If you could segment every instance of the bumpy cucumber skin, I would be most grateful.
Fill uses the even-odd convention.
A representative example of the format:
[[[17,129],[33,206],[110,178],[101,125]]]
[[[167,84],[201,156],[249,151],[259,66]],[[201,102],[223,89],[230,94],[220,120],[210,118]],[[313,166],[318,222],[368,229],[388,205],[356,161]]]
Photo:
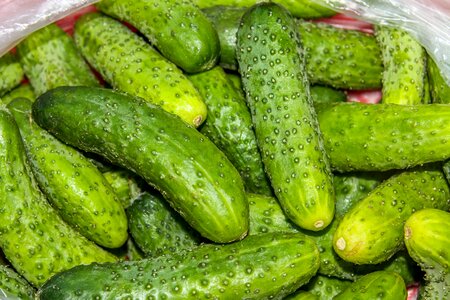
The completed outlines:
[[[137,176],[131,172],[125,169],[121,168],[116,168],[103,172],[103,175],[114,191],[118,198],[122,206],[125,208],[129,207],[133,202],[142,192],[141,185],[142,184]]]
[[[448,125],[450,118],[450,106],[444,104],[420,105],[411,106],[407,105],[384,104],[370,105],[359,103],[354,103],[345,102],[331,105],[316,107],[321,130],[324,137],[325,148],[330,157],[332,169],[339,172],[360,171],[383,171],[397,169],[405,169],[431,162],[443,161],[450,158],[450,149],[447,144],[450,133]]]
[[[358,264],[376,264],[386,261],[404,246],[402,235],[404,223],[409,216],[416,211],[425,208],[434,208],[446,210],[450,208],[450,191],[443,173],[435,166],[427,166],[413,170],[406,170],[389,178],[382,183],[369,193],[369,195],[351,207],[340,222],[333,236],[333,247],[336,253],[344,260]]]
[[[0,57],[0,97],[2,96],[19,85],[24,76],[24,72],[20,63],[15,55],[11,53],[7,53]]]
[[[189,0],[137,0],[133,1],[123,0],[103,0],[96,4],[99,10],[113,17],[131,24],[147,37],[150,42],[167,58],[186,72],[193,73],[205,71],[211,68],[217,63],[220,53],[220,44],[218,36],[213,25],[200,9]]]
[[[98,13],[89,13],[78,19],[75,25],[74,38],[78,48],[86,59],[102,76],[112,87],[135,96],[139,96],[148,101],[160,106],[167,111],[176,114],[188,123],[197,127],[206,119],[207,108],[197,90],[184,74],[172,63],[162,56],[140,37],[118,21]]]
[[[60,86],[99,86],[99,83],[87,64],[78,51],[72,38],[65,33],[61,28],[54,24],[50,24],[26,37],[17,47],[17,52],[26,75],[36,95],[38,96],[51,89]]]
[[[238,33],[238,60],[247,102],[250,108],[257,138],[264,165],[275,194],[288,217],[295,223],[305,229],[317,231],[327,227],[334,215],[334,191],[328,158],[323,147],[321,134],[309,93],[309,84],[304,68],[304,62],[294,20],[284,8],[274,3],[261,3],[251,8],[243,17]]]
[[[30,101],[34,101],[36,97],[32,88],[30,84],[21,84],[21,85],[12,90],[11,91],[0,98],[0,102],[6,105],[10,103],[12,101],[17,98],[26,98],[30,100]]]
[[[40,286],[49,278],[57,273],[81,264],[89,264],[93,262],[110,262],[115,261],[115,257],[89,241],[64,222],[57,213],[48,203],[38,186],[28,165],[24,146],[22,142],[19,130],[13,118],[7,109],[3,107],[0,110],[0,179],[0,206],[2,210],[0,217],[0,247],[7,258],[18,272],[34,286]]]
[[[31,287],[29,283],[11,268],[6,266],[0,265],[0,283],[1,299],[19,299],[24,300],[28,299],[30,300],[34,299],[35,290]]]
[[[208,71],[189,76],[189,78],[194,84],[202,96],[207,106],[208,112],[208,118],[199,130],[221,149],[227,156],[239,172],[244,181],[245,188],[249,192],[271,195],[273,194],[271,187],[264,170],[253,127],[251,115],[246,103],[245,97],[242,91],[236,89],[233,83],[228,79],[226,74],[220,66],[217,66]]]
[[[336,300],[365,299],[402,300],[407,300],[407,292],[405,284],[402,278],[398,274],[386,271],[375,271],[364,276],[358,279],[353,283],[348,286],[345,290],[332,299]]]
[[[448,230],[450,223],[450,212],[441,210],[428,208],[416,212],[409,217],[404,226],[404,241],[409,254],[419,265],[425,273],[425,286],[423,295],[424,299],[448,299],[450,295],[450,276],[449,272],[450,260],[450,244]]]
[[[112,248],[119,247],[126,242],[128,225],[125,212],[112,188],[99,170],[85,157],[77,150],[61,142],[45,130],[40,127],[32,120],[31,113],[32,102],[24,98],[17,98],[7,105],[19,128],[26,151],[28,160],[33,173],[40,188],[52,205],[66,222],[76,229],[83,235],[101,246]]]
[[[300,234],[276,233],[246,237],[243,241],[225,245],[205,244],[196,248],[178,253],[138,261],[113,264],[93,265],[75,268],[67,272],[60,273],[47,282],[38,292],[38,299],[84,299],[97,297],[103,299],[150,297],[157,299],[201,299],[205,298],[218,299],[281,299],[286,295],[291,293],[304,284],[315,274],[319,265],[319,253],[313,241]]]
[[[353,282],[351,281],[320,275],[317,275],[311,279],[308,284],[301,288],[301,289],[309,292],[317,296],[321,300],[332,300],[334,296],[335,296],[342,292]]]
[[[401,29],[378,25],[375,31],[376,40],[380,46],[382,55],[384,68],[382,80],[382,102],[394,104],[409,105],[419,104],[423,103],[425,77],[426,73],[426,53],[424,48],[407,32]]]
[[[154,257],[170,253],[177,253],[181,250],[191,248],[199,244],[200,240],[198,236],[189,226],[166,202],[162,197],[156,193],[152,193],[144,192],[135,200],[131,206],[127,208],[127,214],[129,221],[129,227],[130,233],[139,248],[144,252],[147,257]]]
[[[439,68],[431,57],[428,57],[427,64],[427,72],[429,80],[431,97],[433,103],[450,103],[450,86],[444,79],[440,72]]]
[[[242,180],[238,172],[227,158],[213,143],[194,128],[177,117],[141,99],[122,94],[108,89],[80,87],[67,87],[52,90],[37,99],[33,106],[33,117],[38,124],[65,142],[88,152],[93,152],[101,155],[114,164],[127,168],[143,178],[158,189],[175,210],[179,212],[188,223],[205,237],[216,242],[229,242],[241,239],[246,235],[248,228],[248,206]]]

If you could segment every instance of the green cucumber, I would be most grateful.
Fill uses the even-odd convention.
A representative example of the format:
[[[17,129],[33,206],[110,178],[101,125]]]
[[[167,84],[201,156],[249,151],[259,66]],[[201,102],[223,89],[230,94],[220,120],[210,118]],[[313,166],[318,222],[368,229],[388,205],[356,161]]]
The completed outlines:
[[[38,96],[51,89],[60,86],[99,86],[99,83],[87,64],[78,51],[72,38],[59,27],[54,24],[50,24],[34,32],[21,41],[17,47],[17,52],[26,75],[36,95]]]
[[[432,58],[430,56],[428,59],[427,70],[430,86],[430,91],[433,104],[434,103],[450,103],[450,86],[445,80],[441,74],[439,68]]]
[[[50,206],[38,187],[28,163],[24,146],[22,142],[19,130],[11,114],[5,107],[0,107],[0,114],[0,179],[0,205],[1,209],[0,220],[0,247],[7,258],[22,277],[35,286],[39,286],[55,274],[81,264],[89,264],[93,262],[110,262],[115,261],[115,257],[94,244],[82,236],[62,220],[54,209]]]
[[[16,55],[10,52],[0,57],[0,98],[5,94],[19,85],[22,80],[24,76],[24,72],[21,65],[18,60]]]
[[[320,298],[316,295],[312,293],[300,290],[288,296],[282,299],[286,300],[320,300]]]
[[[328,158],[323,147],[322,138],[314,109],[309,93],[309,83],[305,73],[303,57],[299,51],[300,47],[295,21],[283,7],[273,3],[261,3],[251,8],[243,17],[238,33],[238,60],[247,101],[251,111],[257,139],[265,169],[277,198],[287,216],[296,224],[305,229],[317,231],[329,225],[334,215],[334,192]]]
[[[419,42],[407,32],[402,29],[381,25],[377,25],[375,32],[376,39],[380,47],[382,55],[384,68],[382,82],[382,103],[414,105],[423,103],[425,77],[426,73],[426,52]]]
[[[127,230],[128,226],[125,212],[112,188],[99,170],[85,157],[77,150],[61,142],[45,130],[40,127],[32,120],[31,113],[32,102],[24,98],[17,98],[7,106],[14,117],[20,131],[30,166],[40,188],[52,205],[66,222],[75,228],[82,234],[99,245],[110,248],[117,248],[124,244],[128,236]]]
[[[373,299],[394,300],[407,299],[407,292],[405,284],[402,278],[398,274],[386,271],[376,271],[363,276],[358,279],[339,294],[334,297],[333,300],[365,299]]]
[[[220,46],[218,36],[212,24],[202,11],[189,0],[166,0],[162,1],[154,0],[136,0],[132,1],[122,0],[103,0],[95,5],[101,11],[119,20],[128,22],[140,31],[150,42],[154,46],[168,59],[185,71],[189,73],[193,73],[205,71],[211,68],[217,63],[220,53]]]
[[[163,110],[159,107],[151,104],[140,98],[122,94],[109,89],[82,87],[61,87],[48,92],[37,99],[33,107],[33,118],[41,126],[63,141],[87,152],[93,152],[104,157],[112,163],[126,168],[140,176],[151,185],[156,187],[175,210],[179,212],[187,222],[203,236],[215,242],[229,242],[241,239],[246,235],[248,228],[248,208],[242,180],[238,172],[221,151],[208,139],[191,126],[185,123],[178,117]]]
[[[200,243],[200,239],[185,221],[167,204],[162,196],[156,193],[144,192],[135,200],[131,206],[127,208],[127,214],[129,221],[129,229],[130,233],[140,250],[144,253],[146,257],[154,257],[170,253],[177,253],[183,249],[192,248]]]
[[[402,235],[404,222],[414,212],[423,208],[450,209],[450,191],[443,173],[435,166],[424,166],[424,167],[411,170],[406,170],[389,178],[379,185],[364,198],[350,208],[341,220],[333,236],[333,248],[340,257],[347,261],[358,264],[376,264],[386,261],[404,246]]]
[[[450,242],[448,233],[448,229],[450,225],[450,212],[437,209],[428,208],[417,211],[408,218],[404,226],[404,239],[407,250],[412,259],[418,263],[421,268],[425,273],[424,299],[448,299],[450,295]]]
[[[328,86],[314,85],[310,87],[310,92],[312,100],[314,104],[320,103],[324,103],[345,102],[347,99],[347,95],[343,91],[332,88]]]
[[[242,84],[241,77],[238,73],[234,73],[228,72],[226,74],[228,78],[233,84],[236,89],[242,93],[243,93],[243,88]]]
[[[301,234],[275,233],[247,237],[241,241],[225,245],[205,244],[189,250],[134,262],[124,262],[113,264],[95,264],[77,267],[57,275],[47,282],[38,292],[38,299],[115,299],[120,298],[193,299],[279,299],[291,293],[307,282],[316,272],[319,265],[319,254],[314,242]]]
[[[30,100],[30,101],[34,101],[36,97],[32,88],[30,84],[21,84],[0,98],[0,102],[6,105],[16,98],[26,98]]]
[[[225,72],[219,65],[210,70],[189,76],[189,78],[194,84],[202,96],[207,106],[208,112],[208,118],[202,126],[200,131],[213,142],[224,152],[242,176],[245,187],[248,192],[272,195],[272,191],[264,170],[253,127],[251,115],[246,103],[245,97],[242,91],[236,89],[234,85],[228,78]]]
[[[353,282],[351,281],[320,275],[317,275],[311,279],[308,284],[301,288],[301,289],[309,292],[315,295],[322,300],[332,300],[334,296],[335,296],[342,292]]]
[[[332,169],[339,172],[347,172],[356,170],[363,171],[383,171],[395,169],[405,169],[431,162],[443,161],[450,158],[450,148],[447,143],[450,133],[450,105],[442,104],[403,105],[387,104],[371,105],[353,102],[347,102],[316,107],[321,130],[324,137],[325,148],[330,158]]]
[[[128,170],[121,168],[116,168],[103,172],[103,175],[114,191],[120,202],[124,208],[129,207],[133,202],[140,194],[142,192],[140,179],[134,174]]]
[[[113,88],[135,96],[138,96],[150,102],[160,106],[167,111],[179,116],[188,123],[196,127],[200,125],[206,118],[206,107],[200,95],[188,78],[172,63],[162,56],[139,36],[120,22],[109,17],[98,13],[88,13],[78,19],[75,25],[74,36],[75,41],[82,54],[87,60]]]
[[[11,268],[6,266],[0,265],[0,297],[3,299],[27,299],[31,300],[34,299],[35,290],[30,285],[28,282]]]

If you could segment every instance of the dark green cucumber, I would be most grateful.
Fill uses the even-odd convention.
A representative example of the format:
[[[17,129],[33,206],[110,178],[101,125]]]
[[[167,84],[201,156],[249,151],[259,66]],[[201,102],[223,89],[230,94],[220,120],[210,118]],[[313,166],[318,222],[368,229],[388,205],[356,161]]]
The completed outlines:
[[[83,55],[89,62],[113,88],[144,99],[161,107],[167,111],[176,114],[188,123],[197,127],[205,120],[207,111],[204,102],[192,83],[175,65],[162,56],[139,36],[118,21],[98,13],[90,13],[82,16],[75,24],[74,38],[77,45]]]
[[[308,283],[308,284],[301,288],[301,289],[309,292],[317,296],[321,300],[331,300],[337,295],[347,288],[353,281],[343,280],[336,278],[320,275],[315,275]]]
[[[382,82],[382,103],[414,105],[423,103],[425,77],[426,73],[426,52],[419,42],[407,32],[402,29],[379,25],[377,25],[375,32],[376,39],[380,47],[382,55],[384,68]]]
[[[154,257],[165,254],[172,253],[177,253],[183,249],[191,248],[199,244],[200,240],[197,234],[190,227],[166,202],[163,197],[156,193],[144,192],[135,200],[131,206],[127,208],[127,214],[129,221],[129,229],[134,241],[147,257]]]
[[[189,0],[166,0],[162,1],[156,0],[136,0],[132,1],[124,0],[103,0],[95,5],[99,10],[113,17],[131,24],[147,37],[151,44],[155,46],[163,55],[186,72],[193,73],[205,71],[213,67],[219,59],[220,51],[220,46],[218,36],[212,24],[202,11]]]
[[[243,92],[237,89],[219,65],[208,71],[189,76],[189,78],[194,84],[202,96],[206,104],[208,112],[208,118],[199,130],[221,149],[227,156],[242,176],[246,190],[250,192],[269,195],[272,195],[272,189],[264,171],[260,153],[258,148],[255,134],[253,128],[252,119]]]
[[[328,158],[323,147],[321,134],[309,92],[309,83],[305,73],[303,57],[299,51],[301,45],[296,32],[296,23],[286,9],[274,3],[261,3],[251,8],[243,17],[238,33],[238,60],[247,102],[250,108],[257,138],[264,165],[275,194],[287,216],[295,223],[305,229],[317,231],[329,226],[334,214],[334,192]]]
[[[407,105],[384,104],[370,105],[355,102],[351,103],[347,102],[324,106],[316,107],[319,121],[324,138],[326,150],[330,157],[332,167],[335,171],[346,172],[355,170],[366,171],[382,171],[394,169],[404,169],[431,162],[443,161],[450,158],[450,148],[447,143],[450,137],[450,129],[448,125],[450,121],[450,105],[442,104],[417,105],[413,106]]]
[[[128,226],[125,212],[112,188],[99,170],[85,157],[77,150],[61,142],[34,122],[31,115],[32,102],[24,98],[17,98],[7,106],[14,117],[20,131],[30,166],[40,188],[52,205],[66,222],[75,228],[82,234],[91,240],[104,247],[113,248],[119,247],[124,244],[128,236],[127,230]]]
[[[334,297],[333,300],[365,299],[402,300],[400,299],[407,300],[407,292],[405,284],[402,278],[398,274],[386,271],[376,271],[363,276],[358,279],[339,294]]]
[[[24,76],[24,72],[21,65],[18,60],[15,54],[9,52],[0,57],[0,98],[5,94],[19,85],[22,80]]]
[[[38,299],[113,299],[120,298],[190,299],[279,299],[291,293],[307,282],[316,272],[319,265],[319,254],[314,242],[301,234],[275,233],[247,237],[241,241],[225,245],[206,244],[189,250],[134,262],[125,262],[113,264],[95,264],[73,268],[72,270],[58,274],[46,283],[38,292]]]
[[[347,261],[359,264],[376,264],[386,261],[404,246],[402,235],[404,222],[414,212],[423,208],[450,209],[450,191],[443,173],[435,166],[424,166],[424,167],[411,170],[406,170],[389,178],[379,185],[364,198],[351,207],[340,222],[333,236],[333,248],[340,257]]]
[[[0,218],[0,247],[7,258],[18,272],[29,282],[35,286],[40,286],[49,278],[57,273],[81,264],[88,264],[94,262],[110,262],[115,261],[115,257],[94,244],[82,236],[62,220],[54,209],[50,206],[38,187],[28,163],[18,127],[9,111],[1,106],[0,111],[0,176],[0,205],[1,209]]]
[[[404,241],[409,254],[419,265],[425,273],[424,299],[449,299],[450,295],[450,242],[448,233],[448,229],[450,225],[450,212],[441,210],[428,208],[416,212],[409,217],[404,226]]]
[[[28,299],[30,300],[34,299],[35,290],[30,285],[28,282],[11,268],[6,266],[0,265],[0,298],[5,299],[19,299],[24,300]]]
[[[142,191],[141,188],[142,183],[140,182],[140,178],[128,170],[121,168],[116,168],[103,172],[103,175],[114,191],[120,202],[124,208],[129,207]]]
[[[431,57],[428,57],[427,72],[429,80],[430,86],[430,91],[433,104],[434,103],[450,103],[450,86],[444,79],[440,72],[440,69]]]
[[[51,89],[60,86],[99,86],[99,83],[87,64],[78,51],[72,38],[64,32],[61,28],[54,24],[50,24],[26,37],[17,47],[17,51],[26,76],[29,80],[34,92],[38,96]]]
[[[65,142],[88,152],[93,152],[104,157],[112,163],[128,169],[145,179],[149,184],[155,186],[170,203],[172,207],[182,215],[193,228],[200,232],[203,236],[216,242],[229,242],[243,238],[248,231],[248,208],[242,180],[238,172],[221,151],[208,139],[191,126],[183,122],[180,118],[161,109],[140,98],[122,94],[109,89],[82,87],[55,88],[37,99],[33,107],[33,117],[38,124]]]
[[[32,88],[30,84],[21,84],[0,98],[0,102],[4,104],[8,104],[9,103],[13,100],[17,98],[26,98],[30,100],[30,101],[34,101],[36,97]]]

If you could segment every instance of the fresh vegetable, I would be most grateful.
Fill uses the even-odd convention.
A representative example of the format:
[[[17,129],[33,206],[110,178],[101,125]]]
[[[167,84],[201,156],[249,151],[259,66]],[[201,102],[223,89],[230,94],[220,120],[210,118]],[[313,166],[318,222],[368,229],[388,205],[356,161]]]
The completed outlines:
[[[31,287],[29,283],[11,268],[6,266],[0,265],[0,290],[2,299],[17,299],[24,300],[28,299],[30,300],[34,299],[35,290]]]
[[[0,97],[1,97],[8,92],[20,84],[21,80],[23,79],[24,73],[22,67],[19,62],[15,54],[10,52],[0,57]]]
[[[322,300],[331,300],[337,295],[347,288],[353,282],[351,281],[338,279],[338,278],[329,277],[321,275],[316,275],[309,281],[307,285],[303,286],[302,289],[311,293],[315,295]]]
[[[36,97],[30,85],[31,84],[21,84],[0,98],[0,102],[4,104],[8,104],[9,103],[13,100],[17,98],[26,98],[30,100],[30,101],[34,101]]]
[[[124,208],[129,207],[142,191],[141,186],[142,184],[140,179],[134,174],[128,170],[121,168],[116,168],[103,172],[103,175],[114,191],[120,202]]]
[[[450,86],[444,79],[440,72],[440,69],[431,57],[428,58],[427,70],[430,86],[430,91],[433,103],[450,103]]]

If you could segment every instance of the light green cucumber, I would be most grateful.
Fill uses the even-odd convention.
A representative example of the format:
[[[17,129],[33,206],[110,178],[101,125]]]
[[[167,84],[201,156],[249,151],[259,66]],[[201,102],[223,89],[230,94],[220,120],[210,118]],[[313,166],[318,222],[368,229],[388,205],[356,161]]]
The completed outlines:
[[[48,92],[37,99],[33,106],[33,118],[41,126],[63,141],[87,152],[93,152],[104,157],[114,164],[126,168],[145,179],[147,183],[157,188],[174,209],[179,212],[186,221],[203,236],[215,242],[229,242],[241,239],[248,233],[248,206],[242,180],[238,172],[227,158],[210,140],[179,118],[140,98],[122,94],[109,89],[82,87],[61,87]]]
[[[295,21],[283,7],[273,3],[261,3],[251,8],[243,17],[238,33],[238,60],[247,102],[250,108],[260,151],[264,165],[275,194],[287,216],[296,224],[305,229],[318,231],[329,225],[334,215],[334,192],[328,158],[323,147],[321,134],[309,92],[309,84],[304,68],[304,59],[299,51],[300,47]]]
[[[427,72],[429,80],[430,86],[430,91],[433,104],[434,103],[450,103],[450,85],[446,82],[441,74],[440,69],[431,57],[428,57]]]
[[[103,175],[114,191],[120,202],[124,208],[129,207],[142,191],[141,185],[142,185],[140,178],[128,170],[121,168],[113,168],[113,169],[103,172]]]
[[[50,24],[34,32],[21,41],[17,47],[17,52],[26,75],[37,97],[50,89],[60,86],[100,86],[98,81],[78,51],[72,38],[59,27],[55,24]]]
[[[321,300],[331,300],[337,295],[347,288],[353,281],[344,280],[336,278],[320,275],[316,275],[309,281],[307,285],[303,286],[301,289],[309,292],[317,296]]]
[[[89,264],[93,262],[110,262],[115,261],[115,257],[88,240],[64,222],[49,204],[39,189],[28,163],[24,146],[22,142],[19,130],[11,114],[5,107],[0,107],[0,190],[0,205],[1,209],[0,220],[0,247],[8,260],[21,276],[33,285],[38,287],[55,274],[81,264]]]
[[[211,68],[217,63],[220,53],[220,46],[218,36],[212,24],[199,8],[190,0],[166,0],[162,1],[156,0],[136,0],[132,1],[122,0],[103,0],[96,4],[99,10],[119,20],[128,22],[140,31],[149,41],[154,46],[168,59],[186,72],[193,73],[205,71]]]
[[[10,103],[13,100],[17,98],[26,98],[30,100],[30,101],[34,101],[36,97],[32,88],[30,84],[21,84],[0,98],[0,102],[6,105]]]
[[[110,248],[116,248],[124,244],[128,236],[127,230],[128,226],[125,212],[112,188],[99,170],[85,157],[75,149],[61,142],[34,122],[31,115],[32,102],[24,98],[17,98],[7,106],[14,117],[20,131],[30,166],[40,188],[52,205],[66,222],[75,228],[82,234],[99,245]]]
[[[38,299],[91,299],[97,297],[98,299],[137,298],[176,299],[279,299],[293,292],[308,281],[316,272],[319,265],[319,253],[313,241],[301,234],[287,233],[271,233],[246,237],[241,241],[225,245],[204,244],[189,250],[134,262],[124,262],[113,264],[93,264],[89,266],[81,266],[55,276],[38,291]]]
[[[18,86],[24,77],[24,73],[22,67],[15,54],[9,52],[0,57],[0,97],[1,97],[8,92]]]
[[[11,299],[30,300],[34,299],[35,290],[28,282],[11,268],[6,266],[0,265],[0,297],[3,299]]]
[[[363,199],[351,207],[341,220],[333,236],[333,248],[342,259],[357,264],[376,264],[386,261],[403,247],[403,224],[410,215],[416,211],[425,208],[434,208],[446,210],[450,208],[450,190],[443,174],[438,167],[433,165],[411,170],[406,170],[390,177],[374,189]]]
[[[260,153],[258,148],[255,134],[253,128],[252,119],[243,92],[237,89],[220,66],[216,66],[211,70],[189,76],[189,78],[194,84],[202,96],[207,107],[208,111],[208,118],[199,130],[221,149],[227,156],[242,176],[247,192],[272,195],[272,189],[264,171]]]
[[[84,14],[75,24],[74,38],[78,47],[85,58],[102,76],[113,88],[135,96],[138,96],[152,103],[160,106],[167,111],[179,116],[187,123],[197,127],[206,119],[207,110],[201,96],[190,81],[176,66],[161,55],[140,37],[118,21],[98,13]]]

